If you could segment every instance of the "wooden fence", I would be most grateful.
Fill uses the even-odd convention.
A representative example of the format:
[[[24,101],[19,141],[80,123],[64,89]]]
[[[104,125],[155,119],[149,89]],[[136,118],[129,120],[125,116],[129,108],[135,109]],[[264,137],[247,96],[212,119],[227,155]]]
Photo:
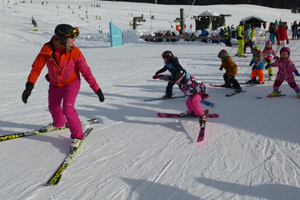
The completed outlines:
[[[178,40],[199,40],[203,39],[212,40],[223,40],[223,38],[221,37],[209,37],[199,36],[183,35],[180,35],[176,36],[140,36],[140,39],[164,39],[175,40],[173,39]]]

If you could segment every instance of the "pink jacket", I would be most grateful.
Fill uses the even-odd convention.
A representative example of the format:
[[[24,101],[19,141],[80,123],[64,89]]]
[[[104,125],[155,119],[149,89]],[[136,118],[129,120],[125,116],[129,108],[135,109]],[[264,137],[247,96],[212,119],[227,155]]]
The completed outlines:
[[[180,90],[186,95],[191,96],[192,96],[197,93],[201,95],[202,99],[204,98],[208,98],[209,96],[205,93],[207,92],[202,90],[205,88],[206,91],[206,86],[203,82],[199,82],[199,80],[196,80],[194,76],[190,75],[182,84],[182,82],[178,85]]]
[[[274,67],[278,66],[277,78],[279,76],[285,78],[285,79],[289,79],[292,76],[294,76],[293,73],[296,69],[294,63],[290,60],[285,60],[281,58],[279,59],[277,59],[273,64],[272,62],[271,66]]]
[[[271,61],[272,57],[273,55],[275,58],[276,54],[276,53],[274,49],[272,48],[269,49],[265,48],[264,47],[263,53],[264,59],[270,59]]]

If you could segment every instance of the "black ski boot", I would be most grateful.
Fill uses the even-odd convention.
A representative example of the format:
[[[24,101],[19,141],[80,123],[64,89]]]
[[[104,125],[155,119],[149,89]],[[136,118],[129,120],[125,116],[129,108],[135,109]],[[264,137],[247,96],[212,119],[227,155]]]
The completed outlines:
[[[205,128],[206,124],[206,115],[204,114],[200,116],[199,119],[200,129],[201,129]]]
[[[256,84],[257,82],[256,77],[252,78],[254,79],[251,79],[245,83],[253,84]]]
[[[167,99],[174,98],[175,97],[175,93],[174,93],[171,95],[165,94],[165,95],[160,98],[162,99]]]

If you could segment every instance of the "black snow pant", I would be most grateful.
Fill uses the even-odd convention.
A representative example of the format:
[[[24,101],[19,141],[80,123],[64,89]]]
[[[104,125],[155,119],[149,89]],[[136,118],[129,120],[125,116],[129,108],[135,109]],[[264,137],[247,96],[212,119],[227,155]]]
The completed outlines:
[[[172,95],[172,89],[175,83],[169,82],[168,83],[168,84],[166,88],[166,93],[170,98]]]
[[[237,80],[236,80],[234,76],[230,78],[226,73],[223,75],[223,76],[225,83],[226,87],[230,88],[232,84],[233,86],[233,88],[236,89],[241,89],[240,85]]]

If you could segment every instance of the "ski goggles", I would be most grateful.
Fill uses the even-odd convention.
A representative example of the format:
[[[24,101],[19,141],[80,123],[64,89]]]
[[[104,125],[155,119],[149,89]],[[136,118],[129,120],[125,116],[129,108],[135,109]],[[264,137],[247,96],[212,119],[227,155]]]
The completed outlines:
[[[73,38],[71,39],[78,37],[80,32],[79,31],[78,27],[76,27],[73,29],[73,33],[72,31],[70,38]]]
[[[78,27],[75,27],[72,32],[73,33],[65,34],[64,37],[65,37],[73,39],[74,38],[78,37],[80,32],[79,31]]]

